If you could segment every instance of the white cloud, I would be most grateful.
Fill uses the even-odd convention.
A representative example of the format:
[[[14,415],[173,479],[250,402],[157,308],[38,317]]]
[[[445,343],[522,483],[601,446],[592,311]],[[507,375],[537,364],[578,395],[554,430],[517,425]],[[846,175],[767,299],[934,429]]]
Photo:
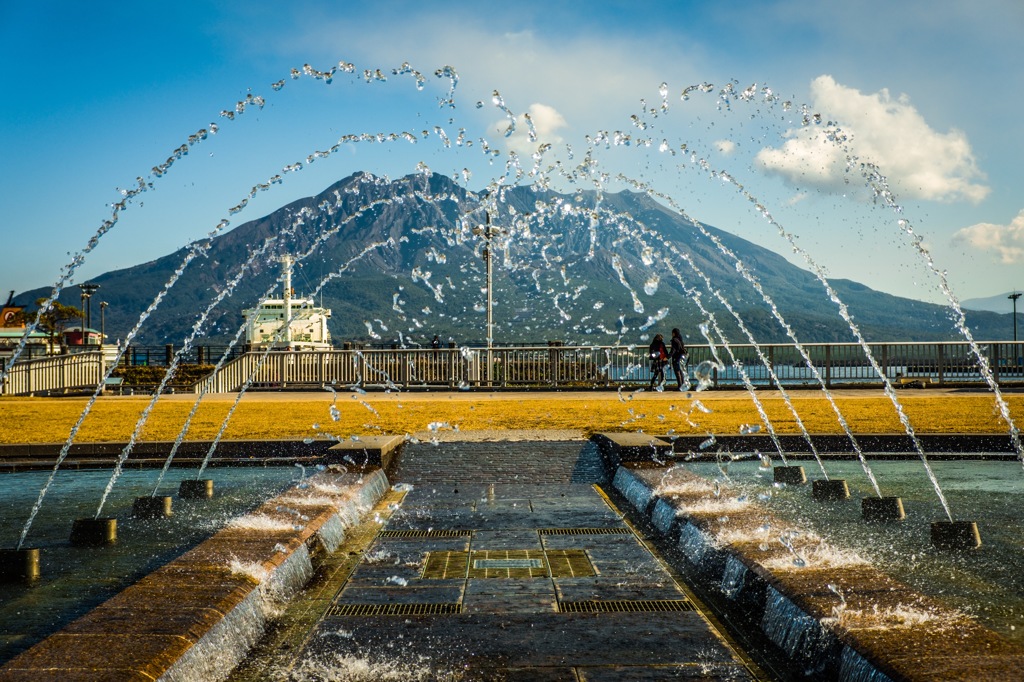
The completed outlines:
[[[724,155],[728,155],[732,154],[736,150],[736,146],[735,142],[728,140],[722,139],[724,140],[719,140],[714,143],[719,152]]]
[[[967,244],[971,247],[981,251],[993,252],[998,255],[1000,262],[1004,264],[1024,263],[1024,209],[1007,225],[1001,225],[989,223],[980,223],[961,229],[955,233],[953,239]]]
[[[565,117],[553,107],[539,103],[530,104],[527,112],[533,124],[533,128],[536,134],[536,140],[530,140],[530,129],[524,114],[516,117],[516,131],[506,139],[506,147],[520,154],[528,156],[534,153],[540,145],[547,143],[553,145],[559,145],[564,139],[556,132],[568,126]],[[502,135],[510,124],[507,118],[496,122],[493,129]]]
[[[972,149],[964,133],[954,128],[944,134],[933,130],[905,95],[893,100],[886,88],[874,94],[863,94],[857,90],[838,84],[831,76],[821,75],[811,83],[811,106],[825,118],[835,120],[849,137],[848,150],[861,160],[876,164],[899,196],[941,201],[967,200],[976,204],[989,194],[990,189],[982,183],[984,175],[977,167]],[[847,154],[840,146],[826,139],[828,125],[810,125],[786,132],[787,141],[780,147],[761,149],[756,159],[764,170],[781,176],[794,184],[836,190],[845,186]]]

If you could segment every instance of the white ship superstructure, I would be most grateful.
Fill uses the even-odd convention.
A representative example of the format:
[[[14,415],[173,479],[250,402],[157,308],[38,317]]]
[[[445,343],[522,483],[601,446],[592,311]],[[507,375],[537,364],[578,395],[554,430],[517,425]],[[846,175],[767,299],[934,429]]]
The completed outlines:
[[[312,297],[295,297],[292,285],[292,256],[281,257],[283,288],[282,298],[269,298],[262,301],[257,307],[243,310],[243,314],[246,318],[246,343],[255,349],[264,349],[270,346],[277,350],[328,350],[332,348],[328,326],[331,310],[316,305]],[[290,319],[290,325],[285,323]]]

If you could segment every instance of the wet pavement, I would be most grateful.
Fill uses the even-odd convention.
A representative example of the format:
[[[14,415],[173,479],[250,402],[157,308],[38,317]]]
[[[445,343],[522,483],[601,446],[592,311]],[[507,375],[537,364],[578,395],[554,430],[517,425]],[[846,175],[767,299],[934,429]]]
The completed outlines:
[[[286,637],[269,638],[275,655],[257,654],[240,678],[344,679],[362,670],[366,676],[351,679],[570,680],[758,679],[762,677],[695,606],[688,593],[600,487],[605,475],[595,446],[584,441],[554,443],[448,443],[408,446],[392,479],[398,488],[376,510],[379,522],[358,549],[348,548],[349,562],[312,588],[310,597],[320,599],[319,616]]]

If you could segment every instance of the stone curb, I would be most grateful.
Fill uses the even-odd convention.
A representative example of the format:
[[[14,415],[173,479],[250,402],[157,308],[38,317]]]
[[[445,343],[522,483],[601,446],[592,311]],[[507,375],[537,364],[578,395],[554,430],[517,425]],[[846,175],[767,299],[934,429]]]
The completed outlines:
[[[865,564],[781,571],[771,566],[793,558],[779,542],[733,540],[725,544],[717,539],[720,530],[753,537],[769,515],[764,509],[726,509],[722,504],[736,497],[720,488],[717,496],[710,482],[687,472],[672,473],[677,492],[670,497],[657,496],[652,476],[666,471],[626,464],[616,470],[612,485],[664,536],[674,541],[703,584],[718,587],[725,596],[726,610],[758,628],[797,669],[835,680],[987,680],[1015,679],[1024,665],[1024,649]],[[913,607],[937,614],[936,618],[908,627],[872,626],[836,618],[842,614],[870,613],[888,606]],[[807,541],[794,539],[794,550],[811,549]],[[773,535],[786,524],[772,523]]]
[[[275,609],[298,593],[310,578],[320,555],[336,550],[344,538],[344,529],[352,525],[386,493],[389,483],[380,469],[362,475],[321,472],[240,518],[257,531],[231,524],[177,559],[150,574],[57,633],[28,649],[0,668],[0,681],[52,679],[223,680],[263,635]]]

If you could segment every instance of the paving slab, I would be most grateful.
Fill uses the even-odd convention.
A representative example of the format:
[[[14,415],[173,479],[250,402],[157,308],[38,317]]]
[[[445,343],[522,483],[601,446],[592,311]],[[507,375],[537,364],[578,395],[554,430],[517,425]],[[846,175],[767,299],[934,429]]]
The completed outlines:
[[[490,680],[567,680],[757,679],[761,677],[697,609],[660,559],[651,552],[595,484],[605,477],[586,462],[601,457],[591,444],[440,443],[408,446],[396,468],[395,483],[407,492],[339,589],[332,606],[282,666],[295,671],[315,664],[340,673],[345,666],[405,668],[410,676],[429,664],[432,679]],[[550,445],[551,476],[516,464],[535,462]],[[472,466],[445,466],[460,458],[473,457]]]

